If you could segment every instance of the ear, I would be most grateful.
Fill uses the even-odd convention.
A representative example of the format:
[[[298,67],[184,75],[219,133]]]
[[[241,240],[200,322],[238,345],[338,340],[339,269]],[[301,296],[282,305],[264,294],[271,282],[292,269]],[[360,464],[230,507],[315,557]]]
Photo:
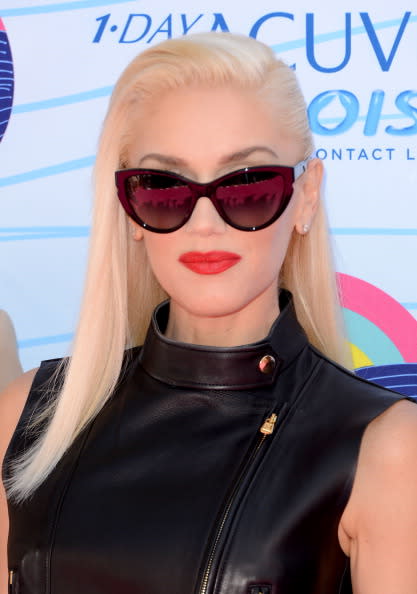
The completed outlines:
[[[141,241],[143,238],[143,228],[134,221],[130,219],[129,222],[129,227],[132,238],[136,241]]]
[[[312,224],[320,199],[320,192],[323,175],[323,164],[320,158],[315,158],[307,162],[307,168],[300,179],[302,183],[300,202],[296,218],[295,227],[298,233],[303,235],[307,233]]]

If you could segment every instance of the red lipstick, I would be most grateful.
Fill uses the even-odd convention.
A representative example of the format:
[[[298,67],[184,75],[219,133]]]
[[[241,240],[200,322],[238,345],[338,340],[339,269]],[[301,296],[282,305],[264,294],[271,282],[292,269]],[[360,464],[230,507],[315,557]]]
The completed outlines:
[[[179,257],[179,261],[192,271],[201,274],[217,274],[222,272],[235,265],[242,257],[237,254],[224,251],[212,251],[210,252],[188,252],[183,254]]]

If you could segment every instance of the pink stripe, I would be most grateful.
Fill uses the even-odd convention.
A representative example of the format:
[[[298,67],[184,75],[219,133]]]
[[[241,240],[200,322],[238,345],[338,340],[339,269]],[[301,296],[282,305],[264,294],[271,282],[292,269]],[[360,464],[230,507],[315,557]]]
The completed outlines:
[[[1,18],[0,19],[0,31],[5,31],[5,27],[3,22]]]
[[[364,317],[381,329],[392,341],[400,351],[405,362],[417,362],[417,320],[393,298],[377,287],[361,279],[344,274],[338,272],[338,281],[341,293],[342,305]]]

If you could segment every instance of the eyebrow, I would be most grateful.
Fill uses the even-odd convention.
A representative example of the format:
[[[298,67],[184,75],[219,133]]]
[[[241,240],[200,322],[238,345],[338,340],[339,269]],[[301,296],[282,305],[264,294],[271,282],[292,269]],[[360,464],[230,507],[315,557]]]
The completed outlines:
[[[275,158],[278,158],[278,155],[270,147],[264,146],[253,146],[246,149],[241,150],[230,154],[224,157],[220,160],[220,164],[223,165],[235,162],[237,161],[241,161],[248,157],[252,155],[252,153],[260,151],[268,153]]]
[[[260,151],[268,153],[275,158],[279,157],[270,147],[258,145],[260,146],[252,146],[242,150],[234,152],[221,158],[219,162],[220,165],[226,165],[241,161],[252,155],[252,153]],[[177,166],[186,167],[187,163],[183,159],[167,155],[156,153],[149,153],[141,158],[138,165],[140,166],[142,162],[148,159],[152,159],[158,161],[162,164],[168,166]]]

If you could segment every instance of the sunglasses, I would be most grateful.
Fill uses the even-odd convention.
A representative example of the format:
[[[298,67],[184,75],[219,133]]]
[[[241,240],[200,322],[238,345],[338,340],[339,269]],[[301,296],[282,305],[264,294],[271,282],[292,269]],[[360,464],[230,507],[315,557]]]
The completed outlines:
[[[137,223],[147,230],[158,233],[167,233],[175,231],[181,227],[188,221],[199,198],[208,197],[222,219],[232,227],[244,231],[255,231],[267,227],[280,217],[286,208],[293,193],[293,183],[306,169],[307,161],[303,161],[292,167],[278,165],[247,167],[224,175],[208,183],[198,183],[174,173],[153,169],[125,169],[116,171],[115,176],[119,200],[128,215]]]

